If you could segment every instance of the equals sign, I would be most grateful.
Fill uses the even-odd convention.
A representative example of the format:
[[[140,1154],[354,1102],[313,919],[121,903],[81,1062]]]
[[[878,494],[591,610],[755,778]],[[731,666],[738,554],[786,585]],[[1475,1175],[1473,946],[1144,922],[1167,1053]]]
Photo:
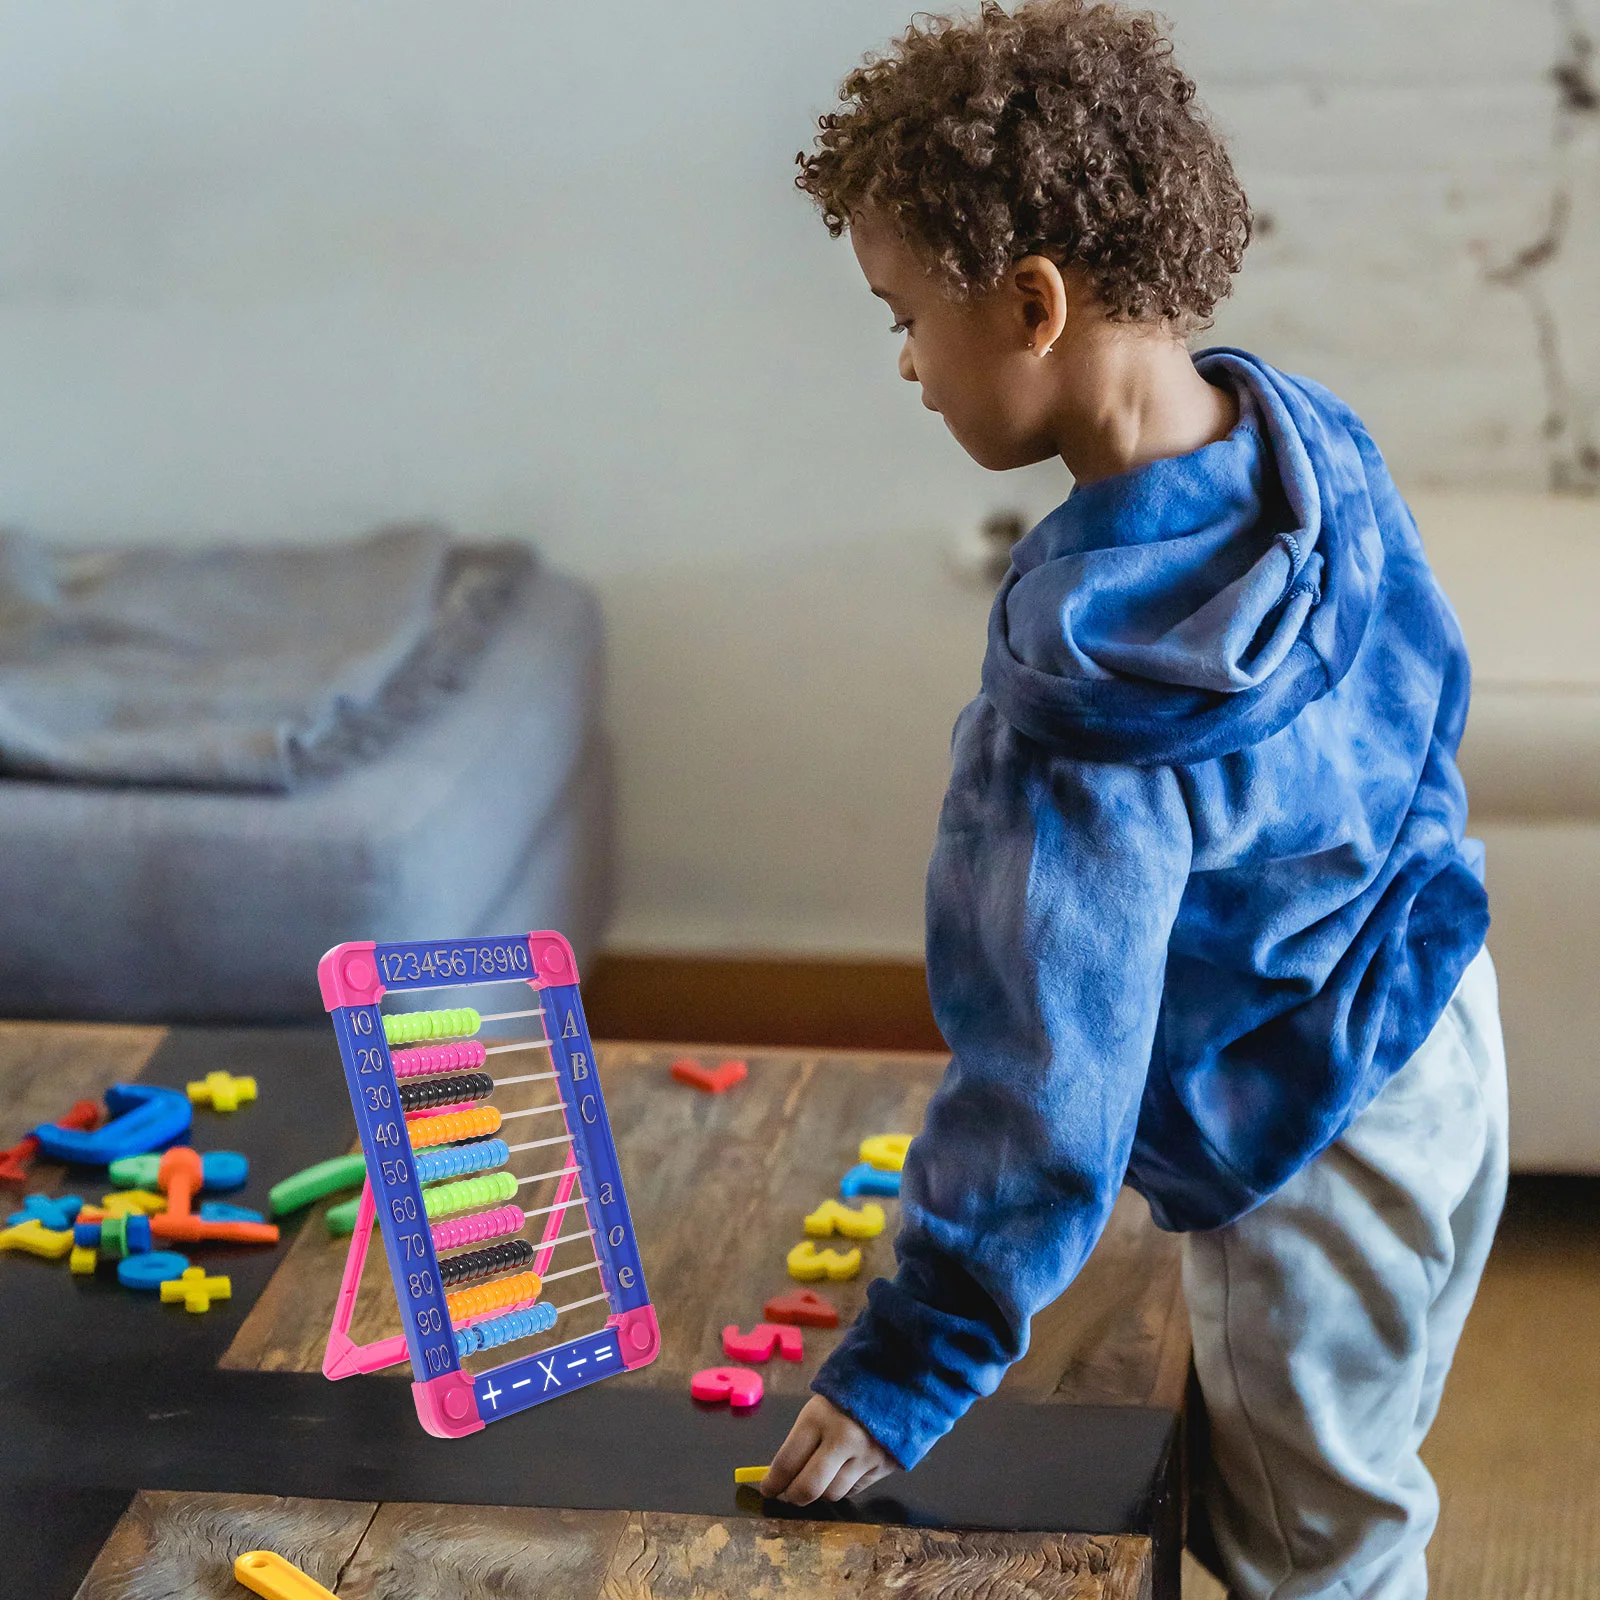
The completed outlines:
[[[613,1347],[606,1346],[595,1348],[594,1355],[596,1359],[606,1359],[611,1357],[614,1353]]]

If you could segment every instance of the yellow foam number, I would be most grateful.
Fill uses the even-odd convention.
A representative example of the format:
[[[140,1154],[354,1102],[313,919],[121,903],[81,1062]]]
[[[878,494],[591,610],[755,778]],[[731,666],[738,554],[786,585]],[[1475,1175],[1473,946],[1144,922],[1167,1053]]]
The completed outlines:
[[[848,1238],[865,1239],[877,1236],[885,1227],[885,1213],[878,1204],[868,1203],[857,1209],[853,1209],[831,1198],[804,1218],[804,1230],[809,1236],[828,1237],[835,1233]]]
[[[74,1237],[72,1230],[58,1231],[45,1228],[39,1219],[35,1217],[0,1231],[0,1250],[18,1250],[48,1259],[57,1259],[68,1254],[73,1249]]]
[[[202,1080],[190,1082],[186,1085],[186,1092],[191,1103],[210,1106],[216,1112],[233,1112],[240,1106],[257,1098],[257,1084],[254,1077],[241,1076],[236,1077],[224,1071],[212,1071]]]
[[[871,1137],[863,1141],[859,1148],[859,1157],[877,1170],[898,1172],[902,1170],[912,1136],[907,1134],[888,1134]]]
[[[790,1276],[801,1281],[817,1281],[824,1278],[840,1281],[856,1276],[861,1264],[861,1251],[856,1247],[843,1254],[831,1249],[819,1252],[809,1239],[797,1245],[787,1254],[787,1266]]]
[[[226,1276],[207,1277],[202,1267],[190,1267],[178,1278],[160,1284],[160,1299],[166,1303],[182,1302],[189,1311],[198,1313],[208,1311],[213,1301],[231,1298],[231,1280]]]
[[[103,1196],[100,1208],[103,1214],[109,1216],[135,1214],[151,1215],[165,1211],[167,1207],[166,1196],[134,1188],[133,1190],[114,1191]],[[83,1220],[99,1220],[91,1218]]]

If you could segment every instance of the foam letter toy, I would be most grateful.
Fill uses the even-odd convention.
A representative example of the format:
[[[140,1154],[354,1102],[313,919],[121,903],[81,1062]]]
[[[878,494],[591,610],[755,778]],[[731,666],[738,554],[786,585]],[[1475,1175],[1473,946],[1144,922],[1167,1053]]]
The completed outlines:
[[[863,1141],[858,1149],[860,1158],[874,1168],[881,1171],[898,1172],[902,1170],[907,1152],[913,1136],[905,1134],[889,1134],[872,1137]]]
[[[40,1193],[28,1195],[22,1209],[9,1215],[6,1222],[12,1226],[36,1217],[46,1229],[55,1231],[70,1230],[83,1204],[81,1198],[72,1194],[52,1199]]]
[[[0,1250],[17,1250],[47,1259],[58,1259],[71,1251],[74,1244],[74,1232],[47,1229],[34,1217],[0,1232]]]
[[[131,1289],[157,1291],[163,1283],[178,1279],[190,1268],[186,1257],[176,1252],[152,1252],[128,1257],[117,1264],[117,1278],[122,1285]]]
[[[329,1194],[353,1187],[359,1188],[366,1179],[365,1159],[359,1151],[319,1163],[281,1181],[272,1187],[268,1194],[269,1211],[275,1218],[300,1209]]]
[[[748,1335],[741,1333],[736,1324],[725,1326],[721,1333],[724,1353],[733,1361],[748,1363],[769,1361],[776,1349],[786,1360],[797,1362],[803,1359],[803,1337],[798,1326],[758,1323]]]
[[[40,1149],[40,1142],[36,1134],[30,1133],[16,1144],[0,1153],[0,1182],[26,1183],[28,1167]],[[96,1127],[100,1118],[99,1106],[92,1100],[81,1100],[74,1103],[67,1113],[59,1120],[58,1128],[88,1130]]]
[[[671,1076],[677,1081],[713,1094],[721,1094],[748,1076],[746,1062],[734,1059],[726,1060],[713,1070],[705,1068],[699,1061],[686,1057],[674,1062],[670,1069]]]
[[[860,1239],[872,1238],[882,1232],[885,1225],[885,1214],[879,1205],[868,1203],[857,1210],[845,1206],[834,1200],[830,1199],[804,1218],[804,1231],[809,1235],[817,1237],[830,1237],[836,1233],[847,1238]]]
[[[751,1370],[737,1367],[717,1367],[698,1371],[691,1377],[691,1394],[694,1399],[708,1403],[717,1403],[725,1400],[734,1408],[747,1409],[758,1405],[765,1391],[761,1375]]]
[[[202,1190],[213,1193],[228,1192],[244,1186],[249,1177],[249,1161],[242,1153],[220,1150],[203,1153],[202,1158]],[[142,1154],[113,1162],[108,1170],[112,1183],[148,1190],[157,1185],[160,1162],[160,1154]]]
[[[43,1124],[33,1130],[42,1151],[52,1159],[73,1164],[104,1166],[119,1158],[166,1147],[188,1133],[192,1118],[190,1103],[181,1092],[152,1085],[118,1084],[107,1089],[104,1097],[110,1120],[92,1133],[58,1124]]]
[[[207,1277],[203,1268],[197,1266],[186,1269],[179,1277],[163,1281],[160,1286],[160,1297],[163,1303],[183,1303],[188,1311],[198,1313],[208,1311],[213,1301],[231,1298],[231,1280],[226,1276]]]
[[[187,1083],[186,1088],[187,1099],[194,1105],[208,1105],[216,1112],[231,1112],[257,1098],[257,1084],[254,1077],[244,1076],[236,1077],[224,1071],[212,1071],[203,1080]]]
[[[854,1277],[860,1269],[861,1255],[859,1248],[853,1248],[847,1253],[842,1254],[830,1248],[819,1253],[810,1239],[796,1245],[787,1255],[787,1268],[791,1276],[801,1281],[816,1281],[825,1278],[840,1281]]]
[[[900,1173],[881,1171],[867,1162],[862,1162],[848,1171],[840,1182],[841,1192],[847,1199],[863,1195],[898,1196],[900,1189]]]
[[[811,1289],[797,1289],[769,1299],[763,1309],[765,1317],[772,1322],[826,1328],[838,1326],[839,1313],[831,1303]]]

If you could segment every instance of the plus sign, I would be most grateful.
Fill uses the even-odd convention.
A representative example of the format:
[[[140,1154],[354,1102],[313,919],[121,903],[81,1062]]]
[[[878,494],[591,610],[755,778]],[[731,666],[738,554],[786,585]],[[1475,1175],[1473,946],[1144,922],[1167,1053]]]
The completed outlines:
[[[484,1398],[490,1402],[492,1409],[497,1409],[496,1403],[499,1396],[502,1392],[494,1387],[491,1381],[484,1391]]]

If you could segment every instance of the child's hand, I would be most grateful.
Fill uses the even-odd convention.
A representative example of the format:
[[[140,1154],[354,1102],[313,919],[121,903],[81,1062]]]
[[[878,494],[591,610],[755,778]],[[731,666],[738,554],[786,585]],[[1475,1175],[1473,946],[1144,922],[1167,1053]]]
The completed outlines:
[[[808,1399],[760,1486],[760,1493],[796,1505],[807,1505],[822,1496],[835,1502],[872,1484],[897,1469],[897,1464],[859,1424],[819,1394]]]

